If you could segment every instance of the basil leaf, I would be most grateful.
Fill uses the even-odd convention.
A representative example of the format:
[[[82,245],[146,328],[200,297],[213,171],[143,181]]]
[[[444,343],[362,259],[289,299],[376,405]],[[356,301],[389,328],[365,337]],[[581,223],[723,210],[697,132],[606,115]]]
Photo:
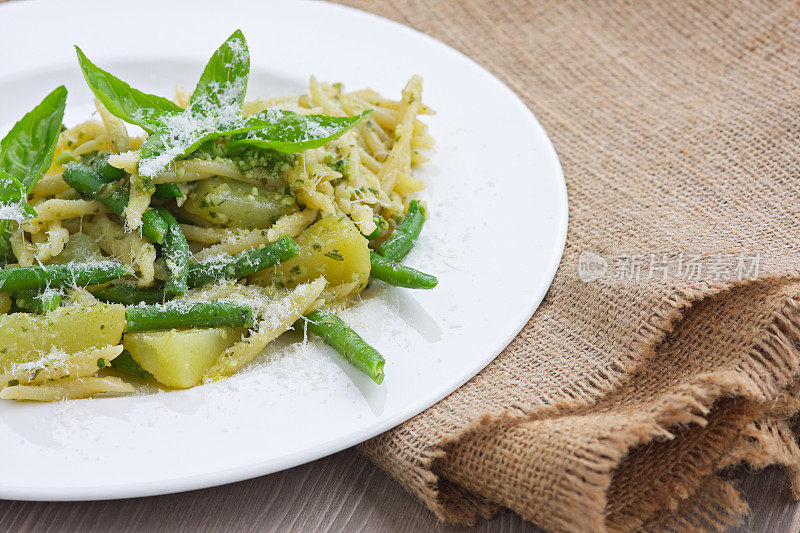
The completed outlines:
[[[237,30],[216,50],[207,64],[190,100],[187,110],[155,110],[151,107],[144,110],[153,120],[145,127],[151,134],[142,146],[138,170],[142,177],[151,178],[166,168],[175,158],[185,156],[197,150],[201,144],[225,136],[232,136],[234,146],[255,146],[290,153],[321,146],[345,133],[367,115],[369,111],[353,117],[302,116],[288,111],[271,110],[254,116],[243,117],[241,110],[245,95],[250,68],[250,57],[246,41],[241,31]],[[156,98],[137,91],[91,64],[78,48],[85,75],[88,70],[99,71],[103,76],[97,79],[114,81],[105,90],[116,88],[122,92],[127,91],[140,99],[131,103],[124,116],[111,109],[101,97],[103,87],[96,83],[92,88],[110,111],[125,120],[143,116],[137,107],[146,107],[147,103],[142,103],[142,98]]]
[[[186,155],[194,151],[203,143],[221,136],[250,131],[259,125],[249,125],[246,118],[241,113],[241,107],[245,96],[250,67],[250,57],[246,41],[241,31],[237,30],[216,50],[207,64],[191,98],[189,107],[178,114],[163,116],[160,126],[146,141],[141,150],[139,173],[144,177],[153,177],[177,157]]]
[[[66,103],[67,91],[64,86],[60,86],[43,99],[41,103],[23,117],[0,142],[0,260],[13,256],[10,244],[9,220],[22,221],[36,216],[36,211],[27,204],[27,193],[51,165],[61,127]]]
[[[163,117],[184,112],[182,108],[168,99],[155,95],[145,93],[133,88],[128,84],[102,69],[98,67],[87,58],[80,48],[75,46],[81,69],[89,87],[110,113],[127,122],[141,127],[149,133],[153,133],[161,126]]]
[[[23,117],[0,142],[0,171],[7,173],[20,182],[25,188],[26,194],[51,165],[61,126],[66,103],[67,91],[64,86],[60,86],[43,99],[41,103]]]
[[[229,150],[250,146],[266,149],[273,149],[280,152],[292,153],[320,147],[344,134],[369,114],[371,110],[349,117],[338,117],[319,115],[301,115],[289,111],[270,109],[253,116],[264,125],[247,133],[232,136],[228,146]]]
[[[141,150],[139,173],[144,177],[153,177],[176,158],[189,155],[206,142],[224,136],[231,136],[227,149],[232,150],[248,146],[288,153],[293,153],[322,146],[328,142],[341,136],[369,114],[369,110],[352,117],[332,117],[320,115],[301,115],[288,111],[272,109],[253,116],[223,117],[202,117],[187,111],[182,115],[165,118],[165,127],[147,138]]]
[[[264,126],[262,122],[252,117],[245,117],[241,115],[217,117],[213,115],[209,117],[191,113],[191,107],[184,114],[166,118],[164,127],[148,137],[142,147],[138,169],[140,175],[147,178],[151,178],[164,169],[176,158],[190,154],[199,148],[201,144],[223,136],[244,133]]]
[[[0,171],[0,220],[4,221],[11,220],[16,222],[20,222],[37,216],[36,210],[27,203],[27,188],[22,182],[10,174]],[[5,228],[5,224],[3,224],[3,231]]]
[[[193,93],[190,100],[190,108],[199,113],[218,112],[226,108],[237,113],[241,110],[246,91],[250,68],[250,56],[248,47],[244,36],[240,30],[236,30],[215,52],[207,64]]]
[[[207,131],[194,131],[188,130],[183,134],[172,132],[166,127],[147,137],[141,148],[138,169],[139,174],[145,178],[152,178],[167,167],[175,158],[188,154],[195,150],[207,139],[211,138]]]

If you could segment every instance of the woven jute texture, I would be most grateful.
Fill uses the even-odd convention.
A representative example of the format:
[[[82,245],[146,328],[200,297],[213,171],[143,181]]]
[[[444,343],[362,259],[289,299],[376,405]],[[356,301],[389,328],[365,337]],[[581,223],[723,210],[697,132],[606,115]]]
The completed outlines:
[[[716,475],[720,468],[743,461],[758,466],[783,462],[798,479],[800,454],[793,435],[800,353],[800,4],[787,2],[586,2],[347,0],[350,4],[415,27],[470,55],[515,90],[543,123],[563,162],[570,202],[570,227],[563,261],[546,299],[516,339],[490,366],[452,395],[401,426],[362,445],[362,450],[446,522],[472,524],[506,506],[550,531],[719,530],[737,522],[747,510],[735,487]],[[605,275],[581,276],[580,260],[597,261],[607,261]],[[478,102],[470,112],[491,112],[491,102]],[[480,134],[502,141],[503,132],[474,132]]]

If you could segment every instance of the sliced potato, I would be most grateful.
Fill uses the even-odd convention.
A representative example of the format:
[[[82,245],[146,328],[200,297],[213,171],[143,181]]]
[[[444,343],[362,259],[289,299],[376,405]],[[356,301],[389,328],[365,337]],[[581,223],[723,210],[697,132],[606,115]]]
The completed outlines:
[[[359,292],[366,286],[370,273],[370,257],[367,239],[363,237],[351,220],[345,216],[328,216],[312,225],[297,237],[296,241],[300,249],[299,254],[275,268],[267,269],[254,275],[251,279],[262,284],[274,283],[288,287],[293,287],[299,283],[307,282],[323,276],[331,286],[355,283],[352,292]]]
[[[90,397],[102,393],[116,393],[121,394],[134,392],[135,388],[130,384],[116,377],[90,377],[81,379],[50,382],[39,385],[20,385],[8,387],[0,390],[0,399],[23,401],[33,401],[46,402]]]
[[[124,305],[98,303],[91,305],[78,305],[62,307],[42,315],[19,313],[0,315],[0,369],[8,371],[11,364],[28,362],[54,350],[58,350],[68,353],[75,353],[88,348],[119,344],[126,322]]]
[[[219,327],[185,330],[180,329],[127,333],[124,338],[124,346],[140,366],[151,373],[157,381],[170,387],[181,388],[188,388],[197,384],[205,370],[217,361],[222,353],[241,339],[245,330],[240,328]]]
[[[282,216],[297,210],[294,197],[280,192],[269,191],[257,186],[232,180],[210,179],[200,181],[188,194],[183,206],[186,211],[219,225],[245,228],[269,228]]]

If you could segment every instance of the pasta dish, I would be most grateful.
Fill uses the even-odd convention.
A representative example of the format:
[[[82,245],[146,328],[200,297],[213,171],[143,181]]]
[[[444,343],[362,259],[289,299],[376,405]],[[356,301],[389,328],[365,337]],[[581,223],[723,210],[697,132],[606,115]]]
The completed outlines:
[[[95,98],[96,116],[69,128],[62,124],[68,90],[60,86],[20,120],[0,142],[0,266],[0,351],[0,399],[48,401],[133,392],[137,383],[180,389],[224,379],[251,363],[269,343],[293,328],[318,336],[356,368],[380,384],[384,378],[384,357],[336,314],[356,301],[360,292],[374,280],[407,289],[433,289],[437,278],[402,263],[416,241],[429,214],[424,203],[413,198],[425,185],[412,171],[428,159],[422,152],[434,143],[420,117],[433,112],[421,100],[422,80],[413,75],[395,101],[368,89],[347,92],[340,83],[323,83],[312,76],[306,94],[267,99],[245,100],[251,59],[244,35],[238,30],[212,55],[193,91],[178,87],[172,99],[139,91],[94,63],[76,46],[78,64]]]

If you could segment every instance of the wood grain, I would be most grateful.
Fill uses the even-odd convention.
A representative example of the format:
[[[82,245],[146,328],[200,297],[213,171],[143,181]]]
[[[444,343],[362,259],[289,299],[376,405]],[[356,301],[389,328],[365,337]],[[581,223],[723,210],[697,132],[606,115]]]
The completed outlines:
[[[353,448],[320,460],[279,473],[221,487],[158,497],[96,502],[60,503],[0,501],[0,531],[88,531],[136,532],[141,531],[277,531],[285,532],[326,531],[428,531],[455,532],[470,529],[440,526],[430,512]],[[740,484],[753,512],[743,525],[732,529],[732,533],[770,532],[793,533],[800,530],[800,506],[791,499],[785,474],[778,468],[770,468],[759,474],[742,469],[731,474]],[[469,530],[479,532],[535,532],[541,530],[512,513],[506,512]]]
[[[424,531],[437,528],[434,516],[356,450],[350,449],[321,460],[286,471],[252,480],[199,491],[158,497],[101,502],[57,503],[23,502],[0,502],[0,531],[224,531]],[[511,513],[505,513],[480,526],[476,531],[537,531],[534,527]],[[438,528],[443,531],[459,531],[464,528]]]
[[[791,495],[788,478],[782,467],[770,467],[758,473],[742,469],[737,470],[732,473],[732,477],[737,480],[742,491],[751,508],[751,514],[741,526],[731,529],[731,533],[771,532],[780,533],[795,533],[800,531],[800,503],[793,501]]]

